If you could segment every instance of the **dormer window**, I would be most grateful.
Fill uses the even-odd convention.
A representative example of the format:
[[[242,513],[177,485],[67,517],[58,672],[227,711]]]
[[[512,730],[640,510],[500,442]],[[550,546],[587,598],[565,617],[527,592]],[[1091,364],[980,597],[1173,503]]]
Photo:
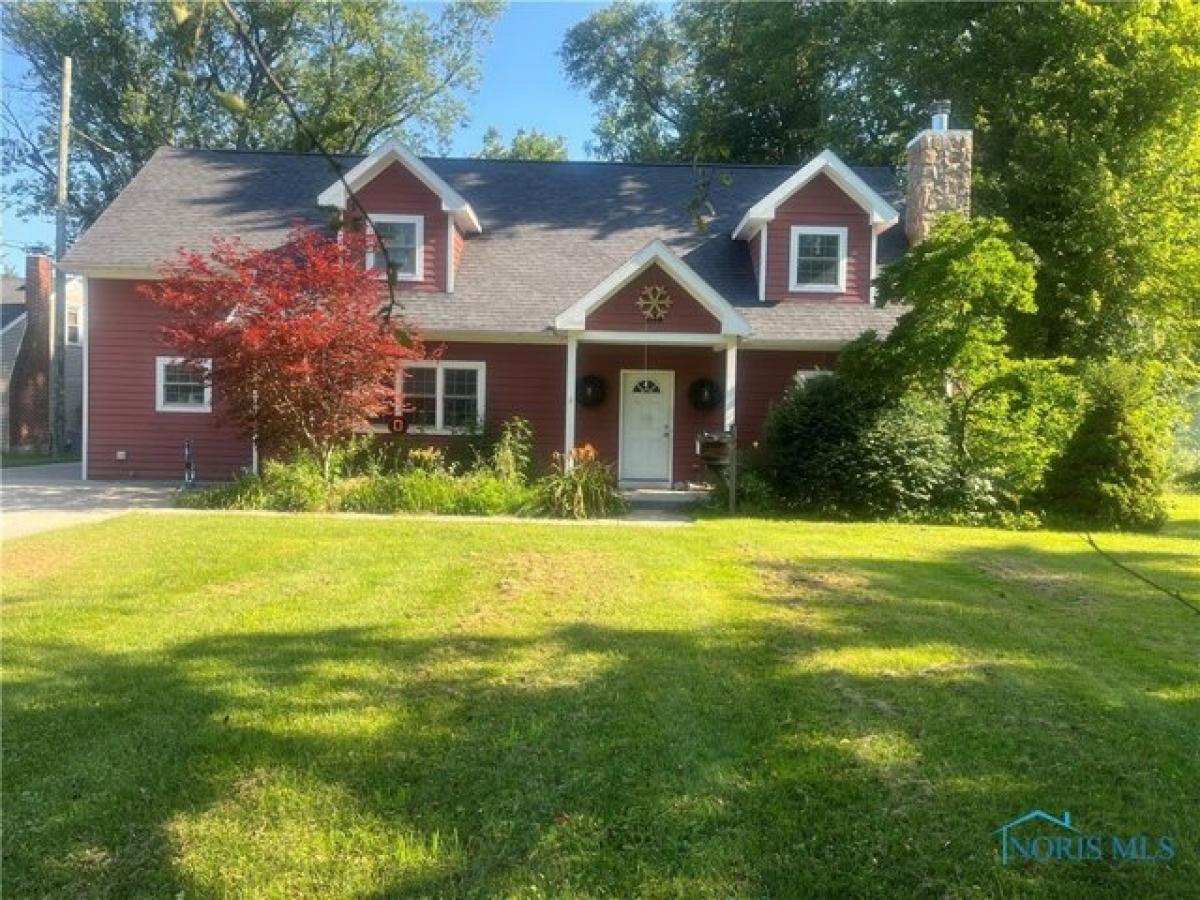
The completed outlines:
[[[846,289],[846,274],[848,231],[847,227],[793,226],[791,230],[791,248],[789,274],[789,292],[817,292],[844,293]]]
[[[386,249],[391,262],[395,268],[397,280],[405,281],[419,281],[423,279],[424,216],[381,214],[376,213],[371,215],[377,239]],[[384,254],[376,249],[370,249],[367,258],[367,268],[384,270],[386,264]]]

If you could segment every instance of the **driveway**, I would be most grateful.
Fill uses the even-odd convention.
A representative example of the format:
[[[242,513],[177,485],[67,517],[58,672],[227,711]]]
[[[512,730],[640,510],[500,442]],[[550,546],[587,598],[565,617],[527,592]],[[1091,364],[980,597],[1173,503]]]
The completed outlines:
[[[59,464],[0,469],[0,536],[9,539],[112,517],[133,509],[171,507],[177,486],[167,483],[82,482],[79,463]]]

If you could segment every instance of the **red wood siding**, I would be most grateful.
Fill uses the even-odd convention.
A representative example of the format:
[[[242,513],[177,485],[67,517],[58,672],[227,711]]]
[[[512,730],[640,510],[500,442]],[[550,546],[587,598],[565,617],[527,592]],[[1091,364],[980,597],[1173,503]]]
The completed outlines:
[[[369,212],[405,215],[419,215],[424,217],[424,236],[423,277],[421,281],[398,281],[398,291],[442,292],[446,290],[446,255],[448,251],[448,218],[442,207],[441,199],[399,163],[393,163],[358,191],[359,200]]]
[[[720,333],[720,322],[707,309],[655,263],[618,291],[588,316],[585,324],[588,329],[610,331]],[[643,290],[651,286],[661,286],[669,292],[672,302],[671,307],[662,321],[648,321],[636,304]]]
[[[738,436],[739,446],[749,447],[760,440],[762,429],[771,406],[778,401],[792,384],[796,371],[819,369],[828,371],[835,368],[838,354],[831,351],[788,351],[740,350],[738,356],[738,372],[736,393]]]
[[[562,450],[565,422],[564,416],[566,349],[564,345],[549,345],[449,342],[429,345],[430,354],[442,359],[485,363],[485,425],[491,431],[506,420],[516,416],[527,418],[533,429],[538,462],[548,463],[552,452]],[[451,440],[445,436],[410,435],[401,439],[419,445],[442,445]]]
[[[762,262],[760,258],[760,254],[762,243],[761,235],[756,235],[748,241],[748,246],[755,278],[755,296],[759,296],[759,287],[762,283],[760,273]],[[764,230],[768,230],[768,226],[764,226]]]
[[[827,176],[820,174],[778,207],[768,230],[767,265],[767,302],[801,301],[869,303],[871,240],[871,230],[868,214]],[[848,254],[845,293],[789,293],[789,271],[791,252],[791,227],[796,225],[844,227],[848,229]],[[757,234],[751,243],[759,241]]]
[[[160,328],[169,321],[169,314],[136,293],[136,281],[90,279],[88,285],[89,347],[88,474],[91,479],[142,478],[183,479],[183,441],[192,440],[199,478],[217,480],[233,477],[251,461],[250,441],[241,438],[231,426],[219,424],[219,404],[211,414],[156,412],[156,356],[174,354],[159,341]],[[115,453],[124,449],[127,459],[119,462]]]
[[[697,378],[709,378],[723,385],[724,353],[705,348],[634,347],[581,344],[579,348],[578,375],[598,375],[604,379],[607,389],[606,398],[599,407],[577,407],[576,444],[591,443],[603,458],[616,466],[619,454],[620,376],[621,369],[671,370],[675,372],[673,473],[675,481],[702,481],[707,479],[707,470],[695,455],[695,440],[698,430],[720,428],[723,416],[722,407],[703,412],[694,409],[688,399],[688,388]]]

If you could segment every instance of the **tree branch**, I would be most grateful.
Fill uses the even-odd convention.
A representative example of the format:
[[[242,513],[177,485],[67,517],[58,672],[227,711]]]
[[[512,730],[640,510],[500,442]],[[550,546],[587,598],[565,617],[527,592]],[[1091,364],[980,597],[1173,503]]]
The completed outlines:
[[[352,205],[376,234],[375,225],[368,212],[346,179],[344,169],[325,146],[321,139],[305,121],[287,90],[279,80],[264,57],[258,45],[251,37],[245,24],[237,14],[229,0],[217,0],[233,23],[243,43],[249,48],[263,73],[282,101],[293,120],[335,173],[346,194],[348,204]],[[392,316],[399,304],[396,296],[394,270],[392,259],[384,241],[378,240],[379,250],[384,259],[387,275],[386,282],[389,295],[389,301],[381,319],[381,330],[389,325]]]
[[[1084,533],[1084,541],[1102,557],[1122,571],[1160,592],[1174,599],[1198,615],[1200,615],[1200,608],[1188,601],[1179,591],[1162,586],[1144,575],[1123,563],[1099,547],[1090,533]]]

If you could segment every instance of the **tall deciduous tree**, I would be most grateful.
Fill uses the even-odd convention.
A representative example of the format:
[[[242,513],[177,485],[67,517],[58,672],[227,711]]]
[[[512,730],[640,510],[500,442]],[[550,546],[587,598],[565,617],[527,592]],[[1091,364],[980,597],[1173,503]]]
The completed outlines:
[[[206,0],[175,0],[171,4],[138,0],[83,0],[77,3],[23,0],[5,8],[2,31],[8,45],[29,64],[28,83],[18,88],[32,94],[32,118],[7,105],[4,170],[21,175],[12,193],[22,213],[42,213],[53,205],[57,112],[63,55],[75,58],[71,202],[76,223],[89,224],[160,145],[247,149],[311,149],[217,3]],[[373,0],[342,0],[336,3],[236,0],[235,7],[272,67],[288,87],[310,126],[333,152],[362,152],[383,135],[397,134],[414,147],[443,147],[466,114],[461,92],[475,88],[480,55],[500,8],[498,0],[453,3],[436,12]]]
[[[956,215],[941,217],[929,238],[883,272],[878,283],[883,302],[905,302],[909,308],[882,344],[865,338],[848,351],[848,372],[867,374],[877,393],[917,391],[941,398],[947,406],[949,426],[961,470],[990,478],[1012,497],[1028,496],[1038,488],[1047,466],[1063,446],[1077,420],[1077,392],[1068,361],[1024,357],[1014,336],[1028,317],[1035,314],[1036,257],[1002,220],[991,218],[966,219]]]
[[[176,315],[172,324],[164,329],[164,340],[199,370],[211,363],[213,392],[223,415],[248,437],[254,436],[267,452],[281,453],[300,447],[315,453],[327,470],[336,444],[368,420],[390,410],[395,400],[395,368],[405,359],[424,355],[419,336],[404,321],[381,321],[384,299],[379,279],[362,265],[365,238],[350,232],[339,239],[317,229],[297,229],[285,247],[268,250],[249,249],[237,241],[218,240],[210,254],[184,252],[162,272],[163,278],[143,285],[142,293]]]
[[[555,161],[567,160],[568,154],[566,138],[560,135],[552,136],[536,129],[518,129],[510,141],[506,144],[500,130],[494,127],[489,127],[483,137],[482,147],[477,155],[479,158],[492,159]]]
[[[955,121],[976,131],[976,206],[981,213],[1002,215],[1042,260],[1036,291],[1036,314],[1020,337],[1023,352],[1035,355],[1167,357],[1181,374],[1197,361],[1200,335],[1200,112],[1200,3],[747,4],[719,2],[677,5],[668,11],[646,4],[621,4],[597,12],[569,32],[561,50],[568,77],[589,90],[601,113],[595,150],[607,158],[797,162],[827,147],[857,162],[885,164],[900,161],[905,141],[926,123],[931,100],[952,99]]]

